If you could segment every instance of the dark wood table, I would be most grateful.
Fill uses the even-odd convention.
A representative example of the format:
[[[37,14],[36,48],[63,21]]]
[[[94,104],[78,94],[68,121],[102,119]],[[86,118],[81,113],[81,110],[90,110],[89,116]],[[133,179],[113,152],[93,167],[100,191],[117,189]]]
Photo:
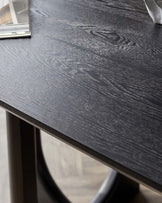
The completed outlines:
[[[39,134],[39,128],[44,130],[65,142],[90,155],[108,165],[129,179],[146,185],[162,193],[162,26],[153,24],[145,8],[142,0],[123,0],[119,1],[101,0],[32,0],[30,5],[32,34],[31,38],[5,40],[0,40],[0,105],[5,108],[7,113],[9,153],[10,157],[10,172],[13,203],[37,203],[36,189],[37,191],[35,167],[35,139],[33,135]]]

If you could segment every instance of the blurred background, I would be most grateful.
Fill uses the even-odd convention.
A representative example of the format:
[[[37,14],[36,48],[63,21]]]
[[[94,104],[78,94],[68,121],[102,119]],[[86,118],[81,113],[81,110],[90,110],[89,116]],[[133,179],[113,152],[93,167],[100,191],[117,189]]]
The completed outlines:
[[[109,168],[101,163],[97,161],[82,153],[68,145],[63,143],[51,136],[44,132],[41,132],[42,134],[43,152],[50,172],[52,176],[55,180],[57,184],[68,198],[70,199],[72,203],[89,203],[96,193],[107,175]],[[8,162],[7,151],[7,138],[6,134],[5,111],[0,108],[0,170],[0,203],[10,203],[9,188]],[[141,186],[139,195],[130,203],[162,203],[162,195],[161,195],[150,190],[145,187]]]
[[[0,0],[0,24],[15,24],[20,23],[25,24],[29,22],[28,9],[28,0]]]

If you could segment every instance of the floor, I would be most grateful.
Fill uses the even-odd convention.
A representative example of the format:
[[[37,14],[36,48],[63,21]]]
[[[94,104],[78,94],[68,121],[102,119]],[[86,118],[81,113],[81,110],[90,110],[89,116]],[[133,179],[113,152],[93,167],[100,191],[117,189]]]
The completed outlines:
[[[106,176],[109,170],[108,167],[82,153],[63,143],[43,132],[42,133],[43,149],[49,169],[52,175],[59,186],[64,192],[69,199],[70,199],[72,203],[88,203],[93,197],[99,188],[102,182]],[[0,108],[0,161],[1,159],[0,166],[0,203],[10,203],[9,190],[8,163],[7,156],[7,143],[6,136],[5,115],[5,111]],[[162,203],[162,195],[154,192],[142,186],[141,186],[139,195],[130,203]]]

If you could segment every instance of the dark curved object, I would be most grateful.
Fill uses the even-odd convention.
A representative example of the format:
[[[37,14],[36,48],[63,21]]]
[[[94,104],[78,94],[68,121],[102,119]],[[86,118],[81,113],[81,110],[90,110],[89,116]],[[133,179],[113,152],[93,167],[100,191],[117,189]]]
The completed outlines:
[[[102,185],[100,189],[94,198],[91,202],[92,203],[115,203],[122,202],[126,203],[134,197],[139,191],[139,184],[131,180],[120,174],[114,170],[111,170]],[[54,202],[59,203],[70,203],[70,202],[61,191],[56,184],[52,178],[50,174],[45,161],[44,158],[42,150],[41,141],[40,131],[37,129],[36,143],[37,145],[37,154],[38,170],[38,174],[39,178],[44,186],[46,192],[50,195]]]
[[[37,166],[39,182],[40,180],[44,187],[44,188],[50,197],[57,203],[70,203],[70,202],[61,191],[58,187],[57,185],[51,176],[46,164],[43,154],[42,150],[41,141],[40,131],[38,128],[36,131],[36,136],[37,154]]]
[[[117,203],[121,202],[128,203],[139,191],[139,184],[127,178],[114,170],[113,171],[112,168],[107,177],[100,188],[100,189],[93,200],[92,199],[91,203]]]

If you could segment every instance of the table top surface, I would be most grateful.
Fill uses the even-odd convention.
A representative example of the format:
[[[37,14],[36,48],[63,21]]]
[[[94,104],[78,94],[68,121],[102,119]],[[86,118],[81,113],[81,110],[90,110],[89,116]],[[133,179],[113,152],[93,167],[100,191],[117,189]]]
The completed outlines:
[[[142,0],[123,0],[119,1],[101,0],[31,0],[31,15],[32,38],[0,40],[0,105],[13,113],[38,127],[43,129],[70,144],[100,160],[121,172],[162,192],[162,27],[158,25],[154,26],[147,13]]]

